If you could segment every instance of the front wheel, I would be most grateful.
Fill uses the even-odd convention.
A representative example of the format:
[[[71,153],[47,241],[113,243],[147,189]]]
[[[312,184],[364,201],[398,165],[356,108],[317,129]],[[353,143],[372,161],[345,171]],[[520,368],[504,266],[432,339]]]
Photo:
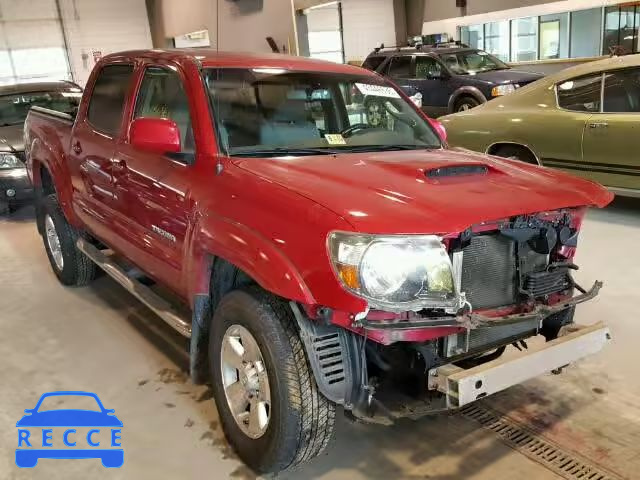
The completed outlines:
[[[454,108],[455,112],[460,112],[469,110],[480,105],[480,102],[473,97],[465,96],[456,101]]]
[[[286,302],[256,287],[250,287],[228,293],[219,303],[212,320],[209,343],[209,358],[214,396],[225,435],[242,460],[257,473],[278,472],[309,460],[322,452],[331,439],[335,415],[335,406],[320,394],[315,383],[290,307]]]

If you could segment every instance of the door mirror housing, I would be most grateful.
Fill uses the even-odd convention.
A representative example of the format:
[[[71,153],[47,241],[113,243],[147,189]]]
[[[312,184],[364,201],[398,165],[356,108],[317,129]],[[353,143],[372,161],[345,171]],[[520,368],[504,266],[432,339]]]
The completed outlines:
[[[161,154],[179,153],[181,150],[180,131],[176,123],[170,119],[160,118],[143,117],[135,119],[131,124],[130,129],[130,142],[132,146],[141,150]]]
[[[430,118],[428,118],[428,121],[434,130],[436,131],[442,142],[447,143],[447,133],[446,129],[443,124],[443,123],[438,120]]]

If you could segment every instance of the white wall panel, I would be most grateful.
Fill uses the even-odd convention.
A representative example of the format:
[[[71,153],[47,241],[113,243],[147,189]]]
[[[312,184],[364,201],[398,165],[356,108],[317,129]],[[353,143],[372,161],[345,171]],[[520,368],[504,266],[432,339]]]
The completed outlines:
[[[387,45],[396,45],[396,32],[394,22],[394,0],[342,0],[344,52],[346,61],[362,61],[376,47],[383,43]]]

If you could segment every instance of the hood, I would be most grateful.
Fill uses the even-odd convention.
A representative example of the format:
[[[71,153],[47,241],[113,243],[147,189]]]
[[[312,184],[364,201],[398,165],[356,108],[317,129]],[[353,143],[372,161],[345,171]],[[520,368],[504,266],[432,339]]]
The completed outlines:
[[[558,171],[475,153],[460,149],[346,154],[289,158],[234,158],[234,164],[261,177],[290,189],[330,209],[351,223],[357,231],[371,233],[446,233],[459,232],[482,221],[496,220],[521,214],[588,205],[605,206],[614,196],[597,184]],[[441,172],[448,175],[437,175],[433,173]]]
[[[0,127],[0,152],[10,152],[17,151],[19,152],[24,151],[23,124],[19,124]]]
[[[35,413],[23,416],[17,423],[16,426],[21,427],[121,427],[122,423],[116,416],[96,411],[80,410],[62,410],[53,410]]]
[[[497,70],[478,73],[469,77],[479,80],[488,82],[494,84],[510,84],[514,83],[522,86],[544,77],[544,75],[537,73],[509,69],[507,70]]]

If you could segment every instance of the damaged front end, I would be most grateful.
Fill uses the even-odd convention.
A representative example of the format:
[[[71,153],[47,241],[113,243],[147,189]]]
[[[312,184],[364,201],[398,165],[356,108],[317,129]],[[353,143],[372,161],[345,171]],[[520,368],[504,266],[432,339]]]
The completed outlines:
[[[460,406],[472,398],[480,398],[514,384],[503,378],[503,373],[492,374],[493,365],[510,344],[521,351],[527,349],[527,339],[540,335],[547,341],[546,352],[532,352],[515,367],[501,365],[497,372],[509,371],[512,379],[519,379],[511,370],[521,368],[536,374],[555,369],[602,347],[609,331],[603,326],[581,334],[572,343],[559,338],[573,322],[574,307],[595,297],[603,284],[597,281],[588,290],[577,284],[572,274],[578,268],[573,262],[579,231],[586,209],[562,209],[478,224],[460,232],[438,236],[424,236],[402,243],[394,237],[384,237],[381,242],[392,246],[378,250],[367,266],[366,252],[376,242],[363,235],[346,242],[341,238],[329,246],[337,276],[349,290],[368,300],[370,309],[356,314],[317,307],[292,305],[320,390],[331,400],[343,405],[359,418],[384,421],[403,416],[415,416]],[[367,279],[367,269],[385,263],[394,265],[386,277]],[[483,387],[467,393],[470,378]],[[406,267],[412,262],[422,262],[423,267]],[[404,270],[409,272],[404,280],[398,272]],[[460,384],[454,378],[465,378]]]

